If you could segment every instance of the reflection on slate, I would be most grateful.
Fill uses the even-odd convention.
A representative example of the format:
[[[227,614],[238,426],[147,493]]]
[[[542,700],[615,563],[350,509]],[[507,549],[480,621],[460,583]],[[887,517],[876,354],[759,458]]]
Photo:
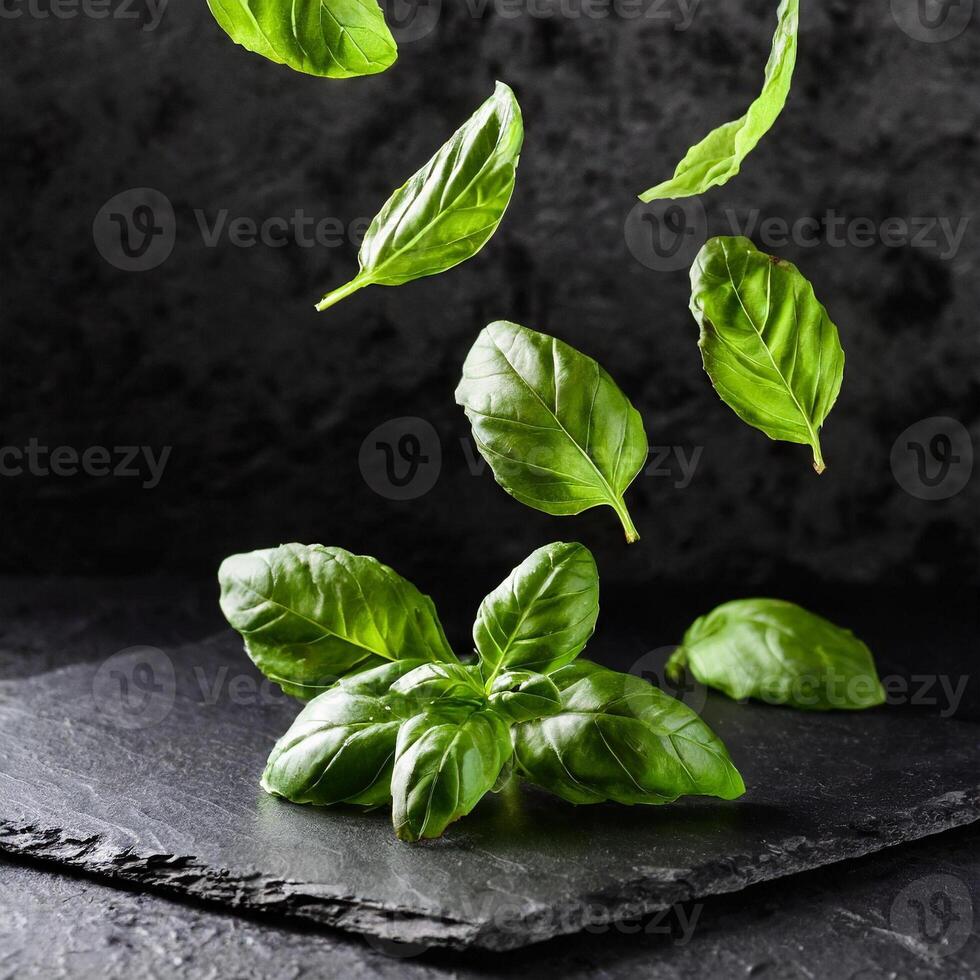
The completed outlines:
[[[0,847],[146,886],[398,940],[457,947],[512,948],[584,928],[859,855],[980,818],[979,727],[887,708],[862,715],[811,715],[710,697],[704,713],[729,746],[750,790],[741,801],[688,800],[667,808],[603,806],[575,808],[526,787],[490,797],[439,841],[409,846],[394,839],[388,812],[298,807],[264,795],[257,783],[269,747],[299,708],[263,683],[230,636],[166,653],[151,648],[0,685]]]

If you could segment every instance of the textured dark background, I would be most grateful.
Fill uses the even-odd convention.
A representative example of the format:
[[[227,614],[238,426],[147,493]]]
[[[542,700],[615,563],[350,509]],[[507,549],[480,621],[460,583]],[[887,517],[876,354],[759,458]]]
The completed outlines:
[[[980,479],[942,502],[918,499],[892,471],[891,448],[905,428],[933,415],[959,419],[980,447],[978,227],[971,223],[955,257],[929,247],[780,248],[810,278],[838,324],[849,361],[842,396],[824,432],[828,474],[815,477],[805,448],[771,443],[719,403],[700,367],[686,272],[653,270],[635,257],[623,232],[638,192],[666,177],[687,146],[716,124],[739,115],[758,91],[773,27],[775,0],[703,0],[685,32],[663,19],[504,16],[448,0],[431,33],[403,45],[396,68],[378,77],[336,83],[295,74],[232,45],[200,0],[172,0],[155,31],[127,19],[21,17],[0,22],[2,205],[2,445],[174,447],[159,487],[143,490],[139,478],[31,477],[2,478],[0,571],[132,574],[166,570],[208,577],[224,554],[291,540],[318,541],[377,555],[434,593],[459,582],[473,602],[530,550],[552,539],[581,539],[596,551],[605,585],[630,582],[802,591],[813,586],[974,588],[979,581]],[[848,218],[943,217],[954,224],[972,217],[980,188],[980,11],[956,40],[925,44],[899,29],[889,1],[806,3],[799,65],[789,107],[737,178],[704,199],[712,232],[727,232],[726,208],[794,218],[835,210]],[[653,444],[702,452],[691,485],[679,487],[680,476],[641,476],[627,498],[644,542],[627,550],[611,510],[558,520],[523,508],[468,465],[466,421],[452,397],[464,355],[483,324],[504,317],[559,336],[601,360],[644,414]],[[262,219],[295,213],[350,222],[373,212],[490,92],[496,77],[512,84],[524,108],[527,137],[514,201],[497,235],[477,258],[452,272],[395,289],[372,288],[319,316],[312,303],[356,269],[356,242],[325,248],[206,245],[194,211]],[[134,187],[154,187],[173,203],[177,241],[169,259],[148,272],[124,272],[106,261],[93,244],[93,220],[110,197]],[[400,502],[370,489],[358,458],[374,427],[404,415],[427,420],[441,441],[442,469],[431,491]]]

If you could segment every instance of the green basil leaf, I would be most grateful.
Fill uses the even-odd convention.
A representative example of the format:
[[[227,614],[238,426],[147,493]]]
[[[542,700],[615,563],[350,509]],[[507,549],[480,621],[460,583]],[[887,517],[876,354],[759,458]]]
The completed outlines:
[[[389,691],[398,678],[418,667],[418,661],[403,661],[385,665],[341,681],[306,705],[286,734],[278,741],[269,758],[261,786],[268,792],[296,802],[323,805],[347,803],[371,806],[388,803],[397,736],[405,716],[403,700]]]
[[[698,620],[688,629],[682,644],[668,662],[668,675],[677,680],[686,667],[696,679],[738,700],[749,698],[811,710],[862,709],[882,704],[886,696],[876,672],[873,656],[867,646],[850,632],[790,602],[770,599],[749,599],[726,603]]]
[[[274,62],[311,75],[334,78],[345,78],[379,73],[391,66],[397,58],[397,48],[377,0],[207,0],[211,11],[220,26],[236,43]]]
[[[691,309],[700,326],[700,346],[704,367],[721,399],[744,421],[774,439],[812,446],[815,470],[820,474],[826,469],[818,434],[838,397],[843,378],[844,356],[836,327],[815,295],[812,286],[792,263],[762,253],[744,237],[712,238],[699,253],[691,272],[692,292]]]
[[[673,177],[640,195],[641,200],[648,203],[658,199],[673,199],[697,195],[714,186],[722,185],[738,174],[743,161],[775,123],[788,99],[796,60],[799,23],[799,0],[782,0],[778,12],[778,24],[765,74],[765,81],[761,94],[752,104],[745,115],[714,130],[699,143],[692,147],[678,166]]]
[[[426,663],[400,678],[392,687],[392,692],[401,696],[407,702],[418,707],[412,713],[429,710],[448,700],[456,702],[471,701],[482,706],[485,701],[485,691],[478,666],[446,663]]]
[[[548,675],[521,670],[502,673],[493,680],[489,700],[489,706],[503,718],[512,723],[520,723],[555,714],[561,710],[561,696],[557,687]]]
[[[641,417],[609,375],[592,359],[553,337],[501,320],[484,328],[466,359],[455,399],[469,417],[476,445],[504,490],[526,505],[552,515],[573,515],[604,504],[616,510],[630,543],[639,539],[622,496],[644,466],[649,449]]]
[[[440,711],[419,715],[405,722],[398,734],[395,765],[392,779],[393,821],[397,837],[409,841],[439,837],[450,823],[470,812],[484,795],[493,788],[512,753],[510,730],[506,722],[491,710],[445,709]]]
[[[605,669],[586,661],[578,661],[550,675],[561,693],[562,712],[515,728],[515,759],[518,770],[526,779],[573,803],[596,803],[609,800],[625,804],[666,804],[684,795],[710,795],[733,800],[744,793],[744,784],[723,743],[695,712],[640,678]]]
[[[473,636],[485,680],[489,686],[501,670],[510,669],[547,673],[574,660],[581,652],[594,631],[598,614],[599,581],[595,561],[590,551],[580,544],[553,543],[534,552],[510,573],[507,579],[482,601],[473,629]]]
[[[230,624],[244,636],[246,652],[263,673],[289,694],[307,701],[331,686],[338,678],[391,661],[412,660],[456,663],[431,600],[391,569],[372,558],[353,555],[339,548],[290,544],[278,548],[232,556],[220,568],[221,608]]]
[[[395,286],[423,277],[444,272],[474,256],[493,235],[507,208],[513,192],[524,132],[520,108],[510,87],[498,81],[495,92],[420,171],[390,197],[368,229],[359,253],[360,271],[353,280],[326,295],[316,306],[321,312],[365,286],[373,284]]]

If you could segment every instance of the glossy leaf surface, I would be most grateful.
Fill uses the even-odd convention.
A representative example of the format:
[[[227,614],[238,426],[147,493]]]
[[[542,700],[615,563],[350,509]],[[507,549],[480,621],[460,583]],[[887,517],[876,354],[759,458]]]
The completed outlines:
[[[758,251],[749,240],[739,237],[712,238],[699,253],[691,272],[691,309],[700,327],[699,345],[705,370],[719,395],[742,420],[774,439],[811,446],[817,473],[825,470],[819,432],[837,399],[843,379],[844,357],[837,329],[809,283],[793,264]]]
[[[224,561],[219,572],[222,610],[231,625],[244,637],[246,651],[262,672],[289,694],[307,700],[328,689],[338,678],[391,661],[410,660],[456,663],[431,600],[388,567],[370,557],[356,556],[340,548],[291,544],[283,547],[234,556]]]
[[[609,506],[617,512],[630,543],[640,538],[625,507],[624,494],[647,460],[648,443],[640,415],[605,370],[596,361],[555,338],[504,320],[485,327],[465,360],[462,379],[456,391],[456,401],[465,409],[478,449],[489,464],[498,483],[518,501],[551,515],[574,515],[597,506]]]
[[[373,284],[393,286],[446,271],[474,256],[493,235],[507,208],[515,186],[516,171],[523,142],[523,123],[520,108],[510,87],[498,81],[494,94],[453,136],[428,163],[391,196],[369,226],[359,253],[360,271],[354,279],[323,297],[316,309],[323,311],[365,286]]]
[[[211,11],[220,26],[236,43],[274,62],[311,75],[333,78],[346,78],[380,73],[393,64],[397,57],[397,47],[377,0],[207,0]]]
[[[404,724],[398,735],[395,766],[392,781],[393,821],[397,837],[409,841],[441,836],[448,825],[471,811],[483,796],[493,788],[512,752],[510,731],[506,722],[493,711],[443,708],[439,711],[417,716]]]
[[[783,109],[789,94],[796,61],[799,24],[799,0],[781,0],[778,12],[778,24],[765,74],[762,92],[742,117],[719,127],[690,149],[678,166],[672,178],[640,195],[641,200],[648,203],[660,199],[677,199],[702,194],[711,187],[725,184],[740,171],[743,161],[775,123]]]
[[[595,561],[591,553],[580,544],[555,543],[537,550],[511,572],[507,579],[483,600],[474,625],[473,636],[485,680],[490,682],[503,670],[520,669],[533,672],[546,673],[574,660],[581,652],[594,631],[598,613],[599,581]]]
[[[581,660],[550,675],[561,693],[561,713],[518,726],[515,730],[515,753],[517,768],[525,778],[572,803],[596,803],[609,800],[627,804],[665,804],[685,795],[711,795],[733,800],[744,792],[744,784],[722,741],[691,709],[638,677],[612,671]]]
[[[852,633],[792,603],[771,599],[748,599],[726,603],[693,624],[667,666],[669,675],[678,679],[686,668],[701,682],[738,700],[752,698],[809,710],[862,709],[882,704],[886,698],[869,648]]]
[[[390,786],[397,736],[405,715],[403,698],[390,696],[391,685],[400,677],[419,666],[417,662],[403,661],[382,666],[342,681],[306,705],[286,734],[278,741],[270,756],[262,781],[262,787],[271,794],[282,796],[294,802],[327,805],[342,803],[376,805],[390,801]]]

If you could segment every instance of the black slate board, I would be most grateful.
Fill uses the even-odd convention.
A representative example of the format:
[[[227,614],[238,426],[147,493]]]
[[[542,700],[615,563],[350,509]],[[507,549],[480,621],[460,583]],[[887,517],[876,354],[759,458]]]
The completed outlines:
[[[46,980],[124,980],[165,977],[169,980],[233,977],[237,980],[332,977],[348,980],[487,980],[517,975],[559,977],[565,980],[728,980],[741,977],[786,980],[945,980],[980,976],[980,825],[976,824],[837,865],[757,885],[739,893],[686,904],[646,918],[489,956],[483,951],[427,951],[320,929],[301,928],[267,918],[261,921],[133,890],[111,888],[100,882],[0,858],[0,976],[8,980],[42,976]]]
[[[980,819],[980,727],[893,709],[854,715],[812,715],[709,697],[703,714],[727,742],[750,790],[736,802],[688,800],[667,808],[573,807],[526,788],[490,798],[439,841],[413,846],[395,840],[387,813],[297,807],[264,795],[256,783],[269,747],[297,712],[297,705],[263,686],[233,638],[227,637],[169,652],[137,649],[100,664],[80,664],[30,679],[0,683],[0,847],[150,887],[396,940],[455,947],[513,948],[852,857]]]

